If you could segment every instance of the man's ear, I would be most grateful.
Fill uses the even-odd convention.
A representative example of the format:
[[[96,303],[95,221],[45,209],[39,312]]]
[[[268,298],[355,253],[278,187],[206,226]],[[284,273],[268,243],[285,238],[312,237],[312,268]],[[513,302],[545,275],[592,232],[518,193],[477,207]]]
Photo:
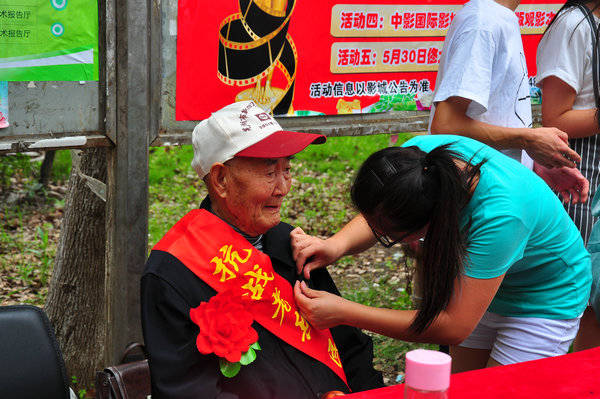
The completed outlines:
[[[214,163],[211,167],[208,177],[209,181],[214,193],[218,196],[222,198],[226,198],[227,193],[228,171],[223,163]]]

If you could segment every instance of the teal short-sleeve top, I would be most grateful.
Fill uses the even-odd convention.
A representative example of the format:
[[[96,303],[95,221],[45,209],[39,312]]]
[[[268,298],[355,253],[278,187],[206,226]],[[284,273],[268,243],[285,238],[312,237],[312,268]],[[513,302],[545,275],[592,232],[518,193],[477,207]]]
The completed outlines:
[[[461,155],[462,159],[475,164],[485,160],[480,172],[479,182],[470,200],[461,212],[461,230],[467,232],[467,254],[464,264],[464,271],[467,276],[478,279],[489,279],[504,275],[503,280],[488,310],[505,316],[524,317],[539,317],[553,319],[568,319],[578,317],[587,306],[591,284],[591,273],[590,258],[579,232],[556,195],[542,179],[523,165],[488,146],[470,138],[450,135],[427,135],[415,137],[402,146],[416,146],[427,152],[443,144],[451,143],[450,149]]]

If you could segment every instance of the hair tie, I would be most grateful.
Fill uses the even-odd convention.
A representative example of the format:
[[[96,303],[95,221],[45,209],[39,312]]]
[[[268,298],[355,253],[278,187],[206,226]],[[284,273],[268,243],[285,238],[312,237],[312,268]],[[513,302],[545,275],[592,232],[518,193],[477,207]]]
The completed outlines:
[[[423,156],[420,160],[421,168],[422,166],[423,173],[429,173],[430,171],[429,163],[426,156]]]

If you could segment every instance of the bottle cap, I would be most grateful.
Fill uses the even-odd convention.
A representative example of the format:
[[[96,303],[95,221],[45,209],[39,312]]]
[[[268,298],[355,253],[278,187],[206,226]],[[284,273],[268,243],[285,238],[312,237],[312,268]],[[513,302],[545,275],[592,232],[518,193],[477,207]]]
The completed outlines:
[[[447,389],[450,383],[451,361],[451,357],[444,353],[438,351],[422,349],[418,349],[406,353],[405,380],[405,385],[419,390],[440,391]]]

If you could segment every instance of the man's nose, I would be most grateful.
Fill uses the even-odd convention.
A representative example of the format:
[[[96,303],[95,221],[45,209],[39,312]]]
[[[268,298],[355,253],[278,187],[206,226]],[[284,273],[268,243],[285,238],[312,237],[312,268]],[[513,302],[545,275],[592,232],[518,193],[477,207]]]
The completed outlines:
[[[285,196],[289,192],[290,186],[290,179],[286,177],[284,173],[277,173],[273,194],[279,196]]]

